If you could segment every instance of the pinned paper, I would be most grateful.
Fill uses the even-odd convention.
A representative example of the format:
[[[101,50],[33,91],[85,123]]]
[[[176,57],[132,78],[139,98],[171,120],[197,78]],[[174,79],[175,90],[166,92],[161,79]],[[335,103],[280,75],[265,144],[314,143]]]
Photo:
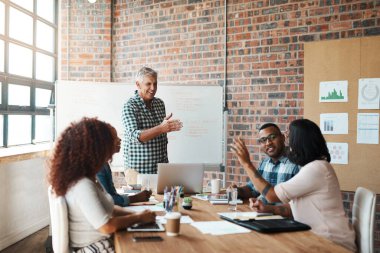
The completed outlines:
[[[364,79],[359,79],[358,92],[358,109],[380,109],[380,78],[362,78]]]

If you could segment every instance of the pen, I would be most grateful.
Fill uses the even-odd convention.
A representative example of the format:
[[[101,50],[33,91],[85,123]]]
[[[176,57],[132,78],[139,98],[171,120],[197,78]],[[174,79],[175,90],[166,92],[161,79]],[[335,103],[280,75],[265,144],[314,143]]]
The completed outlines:
[[[167,204],[167,191],[168,189],[166,185],[164,189],[164,194],[163,207],[166,208]]]

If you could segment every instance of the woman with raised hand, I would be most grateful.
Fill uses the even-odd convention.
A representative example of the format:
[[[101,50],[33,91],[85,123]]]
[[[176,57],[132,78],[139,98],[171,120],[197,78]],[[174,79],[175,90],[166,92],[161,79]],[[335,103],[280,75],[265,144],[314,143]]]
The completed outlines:
[[[327,238],[353,251],[356,251],[355,240],[355,233],[346,216],[344,211],[339,183],[334,170],[330,163],[331,158],[324,138],[318,126],[312,121],[305,119],[298,119],[290,123],[289,130],[289,152],[288,157],[290,161],[298,165],[302,166],[299,173],[289,180],[279,184],[274,187],[262,178],[250,161],[249,154],[245,144],[243,140],[239,138],[235,139],[232,148],[242,165],[248,173],[252,173],[253,183],[256,189],[271,202],[281,202],[290,204],[293,216],[295,220],[309,225],[314,233]],[[251,208],[253,204],[251,201]]]
[[[115,231],[129,227],[137,223],[149,223],[155,221],[155,213],[148,211],[137,213],[130,213],[115,205],[110,195],[106,193],[96,179],[96,174],[106,162],[110,160],[117,149],[119,144],[119,140],[115,128],[109,124],[98,120],[95,118],[84,118],[78,122],[75,122],[65,129],[58,140],[49,165],[50,169],[48,178],[54,192],[58,196],[64,196],[66,200],[68,208],[70,246],[76,253],[83,252],[114,252],[113,241],[111,236]]]

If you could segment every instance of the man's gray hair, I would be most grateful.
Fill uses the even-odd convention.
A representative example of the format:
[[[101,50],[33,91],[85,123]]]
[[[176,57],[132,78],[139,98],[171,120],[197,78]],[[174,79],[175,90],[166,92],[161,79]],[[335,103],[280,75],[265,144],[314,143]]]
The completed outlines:
[[[138,71],[136,75],[135,80],[139,82],[142,82],[145,76],[151,76],[157,79],[157,75],[158,75],[156,71],[151,68],[145,66],[143,67]]]

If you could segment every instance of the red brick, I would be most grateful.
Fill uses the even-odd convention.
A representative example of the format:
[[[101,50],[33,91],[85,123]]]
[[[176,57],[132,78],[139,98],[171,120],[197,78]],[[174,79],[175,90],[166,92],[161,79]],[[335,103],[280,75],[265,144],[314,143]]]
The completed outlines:
[[[347,30],[352,28],[352,22],[346,21],[344,22],[336,23],[332,23],[330,26],[331,31],[342,30]]]

